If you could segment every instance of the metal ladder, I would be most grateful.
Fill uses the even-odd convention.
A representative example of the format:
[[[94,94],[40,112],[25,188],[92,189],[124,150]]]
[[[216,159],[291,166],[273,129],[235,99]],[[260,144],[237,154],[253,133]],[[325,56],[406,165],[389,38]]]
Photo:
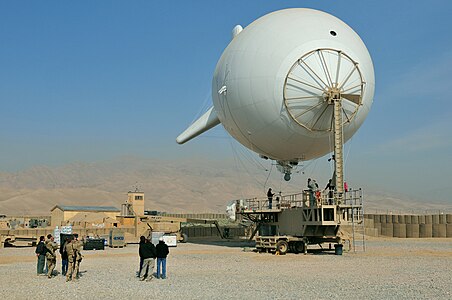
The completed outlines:
[[[358,195],[353,195],[356,199],[357,205],[353,205],[351,209],[352,209],[352,248],[353,252],[363,251],[364,252],[366,251],[365,244],[365,225],[364,216],[363,199],[362,190],[359,190]]]

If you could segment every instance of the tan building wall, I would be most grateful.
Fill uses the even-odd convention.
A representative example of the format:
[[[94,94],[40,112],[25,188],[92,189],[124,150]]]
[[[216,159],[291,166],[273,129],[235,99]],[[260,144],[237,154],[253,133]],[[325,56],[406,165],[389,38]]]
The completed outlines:
[[[51,227],[60,226],[64,219],[64,213],[60,208],[56,207],[51,212]]]
[[[51,225],[52,227],[59,226],[64,226],[68,220],[80,213],[86,214],[86,215],[93,212],[94,211],[76,210],[72,211],[63,211],[61,208],[57,207],[52,210],[51,215]],[[111,212],[111,211],[104,212],[101,210],[95,212],[102,212],[106,214],[109,218],[115,219],[120,213],[119,211],[115,212]]]
[[[127,203],[131,204],[134,212],[137,216],[144,216],[144,193],[142,192],[128,192],[128,198]]]
[[[118,215],[120,214],[119,210],[118,212],[104,212],[107,216],[111,218],[116,220]]]
[[[84,213],[87,214],[90,212],[82,211],[64,211],[64,217],[62,221],[64,222],[72,218],[76,215],[80,213]]]
[[[135,217],[130,217],[118,216],[116,219],[124,226],[134,226],[135,224]]]

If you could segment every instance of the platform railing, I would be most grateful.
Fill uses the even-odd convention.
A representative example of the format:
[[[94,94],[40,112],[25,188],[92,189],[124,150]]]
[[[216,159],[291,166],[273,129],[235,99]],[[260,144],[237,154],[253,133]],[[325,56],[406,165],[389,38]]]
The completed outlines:
[[[363,193],[362,189],[354,189],[356,190],[351,190],[347,191],[344,195],[343,204],[346,205],[358,206],[362,206],[363,202]]]
[[[308,190],[305,190],[300,193],[293,193],[285,195],[280,193],[272,198],[271,207],[268,197],[262,198],[255,197],[246,199],[236,200],[237,206],[237,212],[248,211],[276,210],[292,208],[296,208],[319,207],[323,205],[337,205],[339,204],[357,206],[362,205],[362,192],[361,188],[356,190],[351,190],[344,192],[342,199],[340,202],[336,199],[340,198],[332,191],[325,190],[312,192]],[[311,196],[313,197],[311,201]]]

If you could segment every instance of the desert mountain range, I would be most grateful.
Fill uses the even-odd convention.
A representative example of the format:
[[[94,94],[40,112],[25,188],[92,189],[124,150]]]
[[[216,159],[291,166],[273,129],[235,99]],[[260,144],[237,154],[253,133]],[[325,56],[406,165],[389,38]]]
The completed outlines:
[[[293,178],[290,183],[281,182],[281,174],[275,171],[269,174],[251,167],[239,170],[233,161],[206,161],[202,159],[167,161],[134,157],[123,157],[112,160],[92,163],[74,163],[58,167],[37,166],[16,173],[0,172],[0,214],[15,215],[50,215],[50,210],[56,205],[81,205],[114,206],[119,209],[127,197],[127,192],[137,188],[145,193],[145,209],[178,213],[195,213],[208,212],[223,213],[228,202],[235,199],[258,197],[265,197],[266,191],[271,183],[276,191],[280,188],[284,193],[300,191],[306,178]],[[366,210],[371,213],[389,211],[413,212],[427,210],[452,210],[452,204],[424,203],[407,198],[402,195],[396,196],[381,191],[377,192],[365,191]]]

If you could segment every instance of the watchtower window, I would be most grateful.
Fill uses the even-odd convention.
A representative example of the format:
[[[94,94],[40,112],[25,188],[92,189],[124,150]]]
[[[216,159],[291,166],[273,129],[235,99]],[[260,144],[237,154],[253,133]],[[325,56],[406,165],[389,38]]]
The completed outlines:
[[[135,196],[135,200],[143,200],[143,196]]]

